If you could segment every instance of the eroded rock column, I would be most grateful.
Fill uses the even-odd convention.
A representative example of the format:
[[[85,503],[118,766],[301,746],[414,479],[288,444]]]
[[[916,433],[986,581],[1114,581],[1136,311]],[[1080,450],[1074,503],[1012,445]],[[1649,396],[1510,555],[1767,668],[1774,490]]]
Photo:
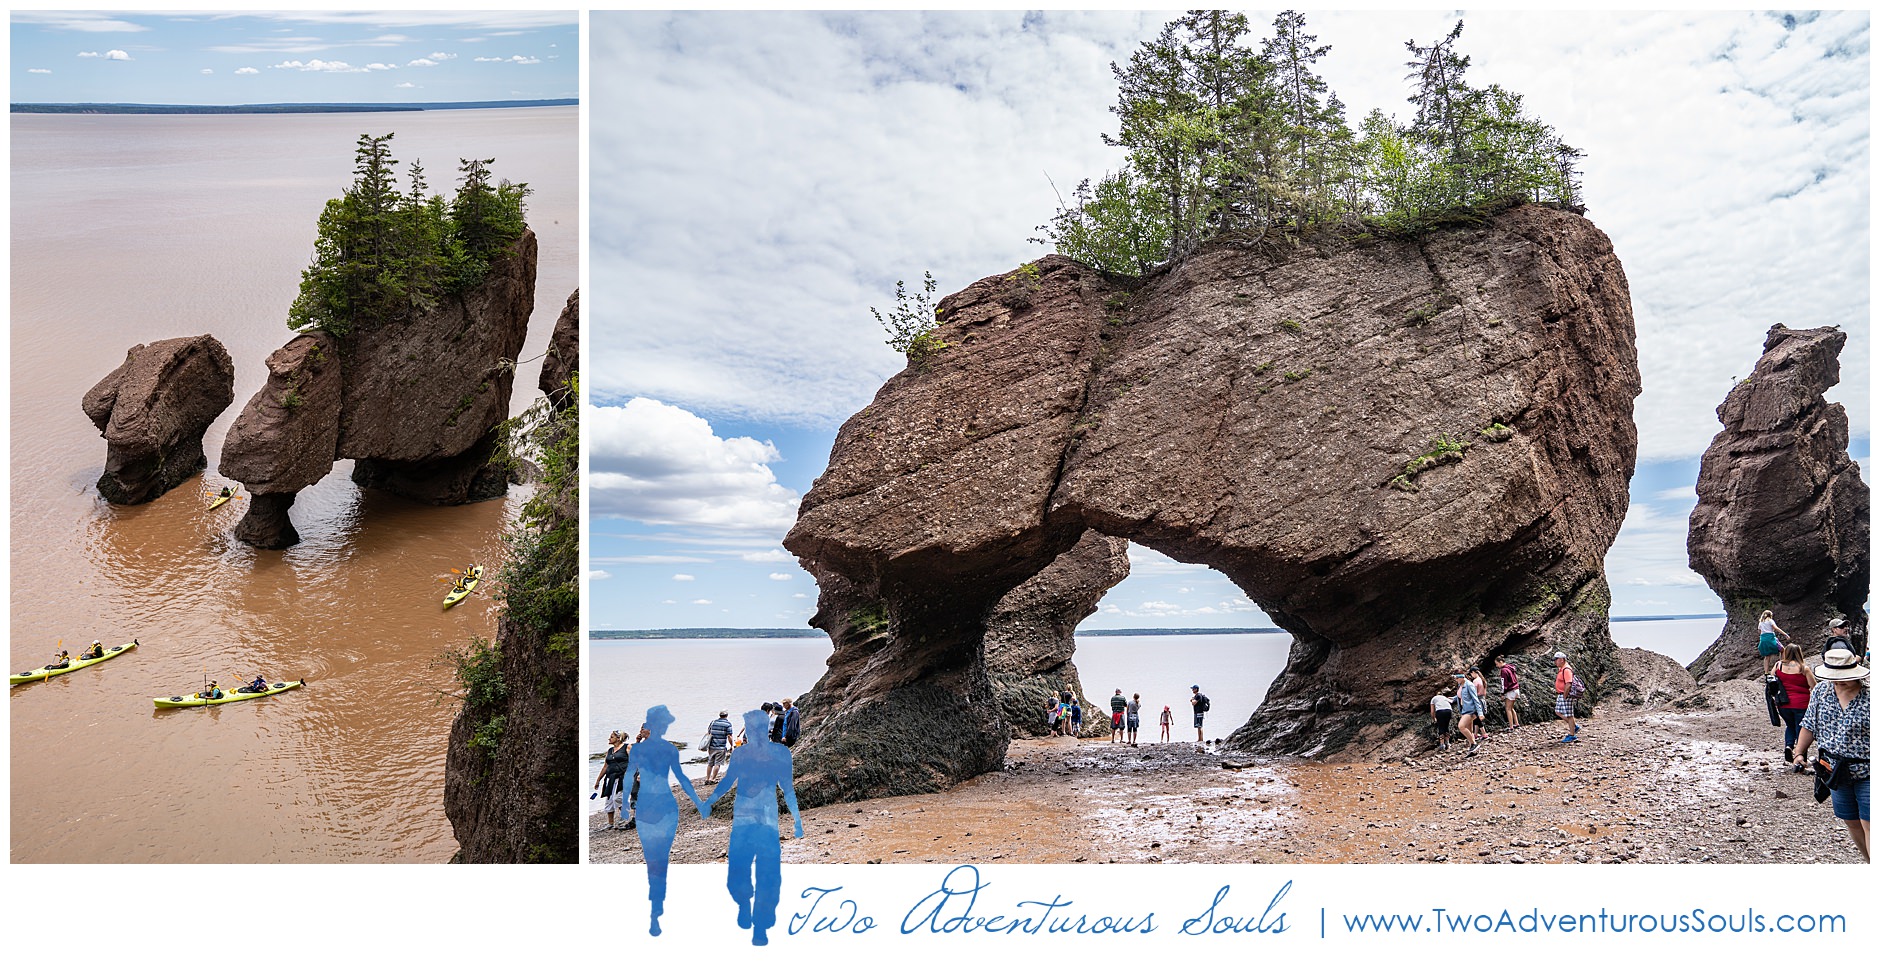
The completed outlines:
[[[132,346],[121,365],[87,392],[81,406],[108,442],[105,470],[96,484],[102,497],[114,504],[139,504],[151,501],[204,469],[207,463],[201,440],[208,427],[233,401],[233,364],[224,346],[210,334]]]

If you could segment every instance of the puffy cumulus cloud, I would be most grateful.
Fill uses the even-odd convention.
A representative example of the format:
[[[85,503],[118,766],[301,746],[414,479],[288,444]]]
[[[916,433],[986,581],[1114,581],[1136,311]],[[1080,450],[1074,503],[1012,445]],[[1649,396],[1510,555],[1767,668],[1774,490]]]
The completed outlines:
[[[125,50],[113,49],[103,52],[97,52],[93,51],[79,52],[77,56],[81,58],[97,58],[118,61],[129,61],[134,60]]]
[[[440,62],[454,59],[458,57],[455,53],[441,52],[432,52],[426,58],[433,62]]]
[[[591,407],[582,425],[590,440],[590,504],[594,516],[630,518],[652,524],[688,526],[737,531],[761,531],[778,538],[793,523],[799,499],[796,493],[778,484],[768,464],[781,458],[774,445],[747,437],[720,438],[706,420],[686,410],[638,397],[622,406]]]
[[[672,576],[672,581],[684,582],[688,582],[696,580],[694,575],[681,573]]]
[[[320,59],[314,59],[310,61],[290,60],[269,66],[275,69],[321,72],[346,73],[363,72],[364,68],[357,68],[344,61],[331,61]]]
[[[240,75],[256,75],[260,73],[259,69],[252,67],[245,66],[235,70],[233,74]]]
[[[587,574],[588,579],[597,581],[610,579],[614,577],[611,572],[601,569],[590,569]]]
[[[369,71],[380,71],[395,70],[398,65],[376,62],[365,65],[364,70]]]
[[[434,67],[438,65],[439,61],[428,58],[418,58],[406,63],[408,67]]]
[[[775,581],[789,581],[793,576],[786,573],[778,573],[774,572],[767,575],[768,579]]]
[[[739,555],[740,559],[747,562],[772,563],[795,562],[795,556],[780,548],[772,548],[763,551],[747,552]]]
[[[510,63],[524,65],[540,64],[540,58],[520,55],[515,55],[507,58],[497,57],[478,57],[473,60],[479,63]]]

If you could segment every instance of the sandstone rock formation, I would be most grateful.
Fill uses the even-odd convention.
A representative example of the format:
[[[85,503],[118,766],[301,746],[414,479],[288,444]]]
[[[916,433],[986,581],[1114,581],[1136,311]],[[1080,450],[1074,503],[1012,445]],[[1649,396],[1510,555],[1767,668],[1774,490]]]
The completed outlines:
[[[172,339],[131,347],[124,362],[87,392],[81,406],[108,442],[105,470],[96,485],[104,499],[117,504],[139,504],[153,500],[206,467],[202,440],[205,430],[233,402],[233,364],[221,342],[206,335]]]
[[[1082,703],[1086,726],[1095,731],[1108,720],[1108,692],[1096,688],[1104,703],[1100,707],[1085,694],[1072,659],[1075,626],[1094,612],[1103,594],[1128,575],[1127,542],[1091,531],[1034,577],[1016,586],[993,607],[984,638],[984,657],[989,679],[1008,727],[1014,735],[1041,736],[1049,733],[1047,702],[1066,686],[1072,687]]]
[[[354,482],[426,503],[460,504],[502,495],[507,489],[507,470],[489,461],[499,439],[491,430],[507,417],[516,359],[524,341],[534,301],[537,248],[534,232],[528,231],[492,263],[482,283],[396,325],[357,331],[339,339],[323,333],[299,336],[269,357],[270,380],[240,414],[224,444],[219,470],[247,485],[253,500],[235,535],[261,547],[285,547],[298,539],[286,515],[295,492],[322,479],[337,459],[354,459]]]
[[[579,366],[579,334],[580,308],[579,289],[571,293],[554,327],[538,378],[537,388],[550,399],[556,409],[565,408],[569,401],[568,386]]]
[[[1836,328],[1794,329],[1773,325],[1752,375],[1729,392],[1716,412],[1723,426],[1702,457],[1688,540],[1689,563],[1724,601],[1728,619],[1718,639],[1691,665],[1691,672],[1706,682],[1760,674],[1757,621],[1763,609],[1774,610],[1776,623],[1811,653],[1819,650],[1832,616],[1845,616],[1864,633],[1869,581],[1869,496],[1858,467],[1848,456],[1848,420],[1843,406],[1826,402],[1823,393],[1839,382],[1838,357],[1847,337]]]
[[[1474,228],[1437,231],[1411,241],[1340,237],[1271,241],[1254,250],[1219,244],[1142,281],[1117,280],[1058,257],[977,283],[945,300],[939,336],[950,347],[895,377],[839,432],[828,470],[807,495],[786,544],[822,586],[816,624],[835,639],[830,668],[811,694],[796,762],[798,791],[810,803],[934,789],[998,767],[1009,735],[987,673],[984,638],[996,605],[1093,529],[1222,571],[1296,638],[1287,664],[1262,706],[1231,739],[1238,747],[1316,755],[1375,745],[1421,726],[1432,682],[1456,662],[1565,649],[1596,688],[1618,659],[1608,633],[1603,558],[1624,517],[1637,443],[1631,413],[1639,382],[1627,281],[1606,237],[1579,216],[1523,206]]]

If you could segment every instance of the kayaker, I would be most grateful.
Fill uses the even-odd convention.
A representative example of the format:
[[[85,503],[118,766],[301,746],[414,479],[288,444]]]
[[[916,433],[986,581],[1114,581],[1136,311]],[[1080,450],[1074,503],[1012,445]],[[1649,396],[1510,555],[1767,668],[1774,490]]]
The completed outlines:
[[[258,675],[253,682],[242,687],[238,692],[247,693],[258,693],[265,692],[268,688],[268,682],[264,676]]]
[[[202,699],[209,700],[221,699],[224,694],[216,681],[210,681],[206,690],[199,695]]]
[[[47,670],[65,668],[69,666],[72,660],[68,652],[60,650],[54,662],[46,667]]]
[[[94,641],[90,646],[86,652],[81,655],[80,660],[88,660],[100,658],[106,654],[101,642]]]
[[[225,499],[232,496],[232,488],[225,485],[219,492],[217,496]]]

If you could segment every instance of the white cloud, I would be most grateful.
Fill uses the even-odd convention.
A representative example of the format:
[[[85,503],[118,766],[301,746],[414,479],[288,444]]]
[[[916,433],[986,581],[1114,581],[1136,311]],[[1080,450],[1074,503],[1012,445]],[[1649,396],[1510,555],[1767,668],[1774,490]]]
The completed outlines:
[[[402,82],[394,86],[396,89],[413,89],[419,87],[411,82]]]
[[[364,70],[369,71],[378,71],[395,70],[398,65],[374,62],[366,65]]]
[[[635,399],[622,406],[591,407],[583,429],[591,437],[589,486],[593,514],[598,517],[624,517],[655,524],[766,532],[777,538],[794,522],[799,496],[778,484],[768,464],[781,458],[774,445],[747,437],[719,438],[705,420],[685,410],[648,399]]]
[[[590,569],[586,576],[591,580],[605,580],[614,577],[611,573],[601,569]]]
[[[1160,13],[626,13],[592,21],[593,101],[632,107],[592,119],[595,321],[633,324],[593,329],[594,393],[604,400],[649,396],[719,417],[831,425],[857,410],[903,362],[885,347],[867,307],[887,303],[895,282],[931,269],[948,292],[1037,256],[1027,239],[1056,203],[1045,171],[1064,189],[1116,166],[1120,155],[1097,137],[1114,131],[1112,61],[1122,61],[1168,17]],[[1732,376],[1747,374],[1773,321],[1803,328],[1837,323],[1851,332],[1844,363],[1869,362],[1869,15],[1859,11],[1782,21],[1762,13],[1472,11],[1461,45],[1474,84],[1501,83],[1527,96],[1527,107],[1588,153],[1584,177],[1590,216],[1611,238],[1629,279],[1644,385],[1637,412],[1643,460],[1697,456],[1717,429],[1713,412]],[[1309,13],[1310,28],[1332,47],[1323,69],[1355,120],[1375,106],[1407,119],[1403,40],[1436,36],[1455,22],[1449,13]],[[1868,370],[1850,366],[1831,397],[1848,405],[1856,436],[1868,432]]]
[[[508,58],[494,57],[476,57],[475,61],[481,63],[511,63],[523,65],[531,65],[541,63],[539,58],[517,55]]]
[[[709,605],[713,604],[712,600],[700,598],[692,601],[690,604],[697,605]]]
[[[696,580],[694,575],[681,573],[672,576],[672,581],[684,582],[688,582]]]
[[[50,74],[54,73],[50,69],[36,68],[28,68],[28,74]]]
[[[775,548],[762,551],[744,553],[739,556],[741,560],[749,562],[768,563],[776,563],[795,562],[795,556],[780,548]]]
[[[10,18],[14,24],[33,24],[51,29],[81,32],[142,32],[152,29],[146,26],[119,19],[100,13],[60,11],[13,11]]]
[[[260,73],[259,69],[245,66],[235,70],[234,74],[239,75],[255,75]]]
[[[786,573],[778,573],[774,572],[767,575],[768,579],[775,581],[789,581],[793,576]]]
[[[1656,492],[1654,496],[1657,500],[1666,501],[1672,501],[1690,504],[1695,502],[1697,497],[1694,484],[1689,484]]]
[[[454,59],[459,55],[453,53],[439,52],[433,52],[428,55],[428,59],[433,62],[439,62]]]
[[[340,61],[330,61],[319,59],[314,59],[310,61],[290,60],[269,66],[276,69],[337,73],[356,73],[364,71],[364,68],[356,68],[346,62]]]
[[[590,559],[590,564],[670,564],[693,563],[709,563],[711,559],[699,557],[676,555],[638,555],[628,556],[594,557]]]
[[[108,60],[125,61],[133,60],[127,52],[119,49],[114,49],[104,52],[79,52],[77,56],[81,58],[99,58]]]
[[[407,67],[433,67],[437,66],[439,62],[435,60],[426,58],[418,58],[407,63]]]
[[[791,598],[796,599],[802,599],[806,600],[810,598],[808,593],[793,593]]]
[[[1605,563],[1607,576],[1612,586],[1669,586],[1693,588],[1707,593],[1708,587],[1701,577],[1689,568],[1687,549],[1690,503],[1674,511],[1667,511],[1655,505],[1634,501],[1629,508],[1621,531],[1607,555]]]
[[[203,75],[212,75],[215,73],[213,68],[205,68],[201,69],[199,73]]]

